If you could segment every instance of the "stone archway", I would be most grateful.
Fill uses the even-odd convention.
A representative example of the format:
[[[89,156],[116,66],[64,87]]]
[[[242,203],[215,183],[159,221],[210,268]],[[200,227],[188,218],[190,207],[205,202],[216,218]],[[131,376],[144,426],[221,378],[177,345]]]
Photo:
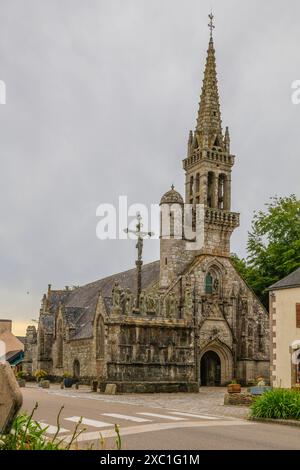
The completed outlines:
[[[200,386],[223,386],[233,379],[233,357],[231,351],[225,344],[218,340],[215,340],[204,348],[200,353],[199,362],[200,371],[199,376]]]
[[[221,386],[221,362],[220,358],[216,352],[212,351],[208,351],[202,356],[200,366],[200,370],[201,386]]]

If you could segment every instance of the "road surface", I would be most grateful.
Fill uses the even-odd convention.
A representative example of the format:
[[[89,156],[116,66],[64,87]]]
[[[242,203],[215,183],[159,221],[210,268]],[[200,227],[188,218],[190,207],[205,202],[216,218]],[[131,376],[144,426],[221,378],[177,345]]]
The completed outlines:
[[[223,415],[221,405],[217,413],[210,414],[195,410],[195,405],[190,410],[185,407],[179,406],[176,394],[165,398],[164,405],[153,405],[154,396],[144,396],[135,400],[131,396],[110,396],[91,393],[87,389],[81,390],[62,390],[54,386],[48,390],[29,385],[22,390],[24,400],[23,409],[29,412],[34,408],[36,401],[39,405],[34,417],[43,427],[47,427],[46,434],[50,438],[57,432],[57,417],[60,407],[64,405],[61,417],[59,437],[69,442],[77,422],[82,416],[82,423],[78,429],[86,429],[78,438],[77,448],[88,448],[92,445],[94,449],[104,448],[108,450],[116,448],[115,440],[116,436],[114,428],[115,424],[119,424],[123,450],[137,449],[142,450],[244,450],[300,450],[300,428],[271,424],[252,423],[241,417]],[[183,399],[193,402],[195,395],[185,395]]]

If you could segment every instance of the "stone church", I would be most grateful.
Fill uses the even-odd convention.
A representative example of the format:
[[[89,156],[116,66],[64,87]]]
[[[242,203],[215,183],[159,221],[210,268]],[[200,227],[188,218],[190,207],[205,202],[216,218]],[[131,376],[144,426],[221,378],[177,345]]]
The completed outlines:
[[[201,229],[204,237],[200,248],[194,241],[175,235],[171,228],[169,236],[165,236],[161,228],[160,247],[160,260],[143,266],[141,256],[136,263],[136,268],[72,289],[53,290],[50,284],[42,300],[37,331],[33,325],[27,328],[25,355],[25,368],[32,373],[37,369],[43,369],[57,379],[67,371],[80,381],[98,380],[100,390],[104,390],[106,384],[116,384],[117,392],[198,391],[199,386],[217,386],[226,384],[234,378],[245,384],[259,375],[269,381],[269,318],[266,310],[235,269],[231,261],[230,250],[231,233],[239,226],[239,215],[231,210],[231,176],[235,158],[230,149],[230,137],[228,127],[223,134],[219,98],[214,43],[211,33],[195,132],[189,134],[187,155],[183,162],[185,177],[185,200],[173,187],[161,198],[161,205],[168,208],[171,215],[174,205],[183,209],[188,204],[195,208],[190,222],[196,231]],[[204,208],[201,228],[197,222],[197,207]]]

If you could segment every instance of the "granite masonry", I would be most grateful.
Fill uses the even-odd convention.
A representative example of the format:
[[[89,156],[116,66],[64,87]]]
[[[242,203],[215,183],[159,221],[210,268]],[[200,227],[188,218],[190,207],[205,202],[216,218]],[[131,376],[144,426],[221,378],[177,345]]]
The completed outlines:
[[[223,134],[219,100],[214,43],[210,37],[196,129],[189,134],[187,155],[183,162],[186,181],[185,199],[172,187],[161,199],[162,210],[170,214],[170,233],[166,234],[161,227],[160,260],[141,267],[141,291],[137,302],[138,283],[137,268],[77,288],[53,290],[50,284],[42,300],[37,331],[34,326],[28,326],[25,351],[25,367],[31,374],[37,369],[45,369],[52,377],[60,377],[68,371],[78,380],[85,381],[98,380],[100,390],[104,390],[106,384],[116,384],[117,392],[198,391],[200,386],[222,386],[235,378],[244,385],[259,375],[269,381],[269,321],[268,314],[258,299],[233,267],[230,255],[230,238],[233,230],[239,226],[239,214],[231,211],[231,174],[235,159],[230,150],[230,137],[228,127]],[[194,208],[189,225],[197,232],[204,229],[203,245],[199,248],[196,240],[175,234],[173,213],[175,207],[183,213],[187,204]],[[204,208],[201,228],[196,215],[199,206]]]

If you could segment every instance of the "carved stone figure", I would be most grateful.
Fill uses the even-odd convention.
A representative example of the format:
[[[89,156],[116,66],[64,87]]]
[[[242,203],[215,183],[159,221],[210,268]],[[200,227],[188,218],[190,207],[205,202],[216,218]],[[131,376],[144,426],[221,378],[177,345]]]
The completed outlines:
[[[133,299],[134,301],[133,295],[129,289],[127,289],[126,294],[125,312],[125,314],[129,316],[130,315],[132,314],[133,306]]]
[[[191,317],[193,314],[193,301],[192,290],[190,284],[188,283],[185,289],[184,302],[184,316],[187,318]]]
[[[112,294],[113,298],[113,307],[116,309],[120,309],[121,307],[121,292],[118,281],[117,283],[116,281],[115,283]]]
[[[144,314],[146,309],[145,302],[145,292],[146,291],[142,290],[140,295],[139,304],[139,309],[141,314]]]
[[[170,295],[170,305],[169,307],[170,311],[170,315],[173,319],[174,318],[176,317],[177,309],[177,300],[173,291]]]

